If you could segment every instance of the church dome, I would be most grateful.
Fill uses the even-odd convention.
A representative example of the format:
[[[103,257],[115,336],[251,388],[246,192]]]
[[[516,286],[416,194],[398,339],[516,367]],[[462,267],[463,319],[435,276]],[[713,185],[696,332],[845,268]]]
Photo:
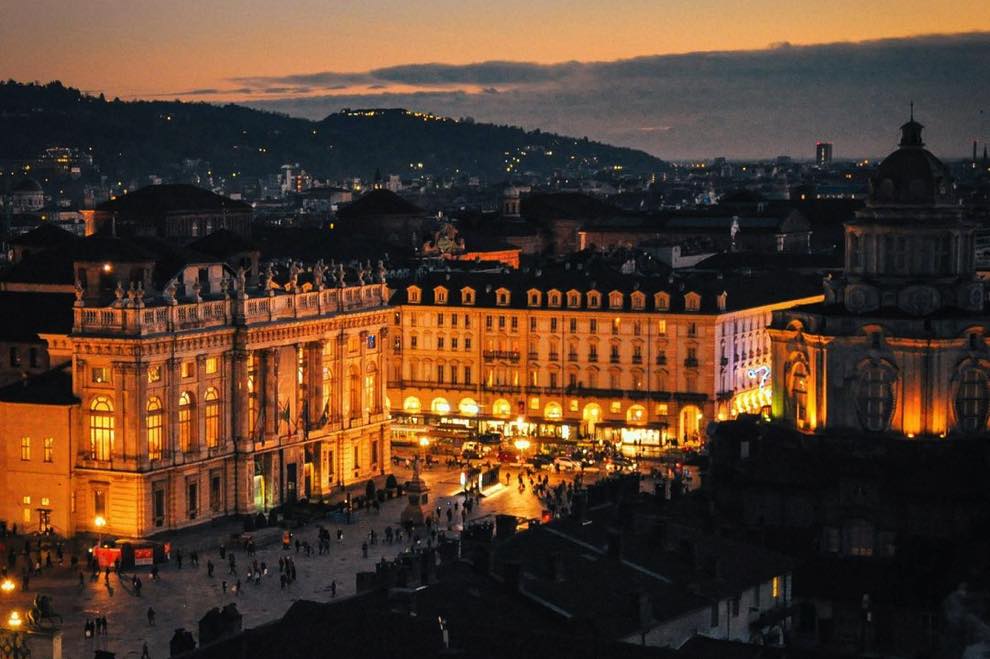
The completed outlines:
[[[34,179],[29,177],[25,177],[12,187],[12,192],[17,193],[30,193],[34,194],[39,193],[43,193],[43,190],[40,184]]]
[[[898,149],[883,160],[871,181],[870,192],[870,205],[876,206],[899,205],[933,205],[953,202],[951,179],[947,169],[940,160],[925,148],[922,136],[923,126],[912,118],[901,126],[902,137]]]

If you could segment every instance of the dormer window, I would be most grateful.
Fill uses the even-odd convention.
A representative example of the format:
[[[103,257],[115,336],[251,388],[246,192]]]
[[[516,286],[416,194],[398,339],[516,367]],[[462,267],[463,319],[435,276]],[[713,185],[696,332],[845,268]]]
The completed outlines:
[[[685,295],[685,311],[700,311],[701,297],[698,293],[690,292]]]
[[[461,303],[464,305],[475,305],[475,292],[473,288],[466,287],[461,290]]]
[[[623,305],[623,294],[619,291],[612,291],[609,295],[609,305],[611,309],[621,309]]]
[[[645,296],[641,291],[637,291],[631,294],[631,306],[633,310],[641,310],[645,309]]]
[[[407,298],[409,303],[414,304],[419,304],[421,301],[421,289],[415,286],[411,286],[407,288]]]
[[[448,303],[448,290],[444,287],[441,286],[434,289],[434,300],[435,304],[443,305]]]
[[[668,311],[670,307],[670,297],[668,293],[664,292],[659,292],[655,294],[654,299],[655,307],[657,311]]]
[[[587,293],[587,303],[589,308],[600,308],[601,304],[601,294],[597,291],[591,291]]]
[[[532,289],[528,291],[527,303],[529,307],[540,307],[542,299],[542,293],[538,290]]]
[[[555,290],[551,290],[548,295],[549,301],[549,306],[552,307],[559,308],[561,304],[561,295],[560,291]]]
[[[497,306],[508,306],[510,303],[510,291],[504,288],[500,288],[496,290],[496,302]]]
[[[570,308],[579,308],[581,300],[581,293],[575,290],[567,292],[567,306]]]

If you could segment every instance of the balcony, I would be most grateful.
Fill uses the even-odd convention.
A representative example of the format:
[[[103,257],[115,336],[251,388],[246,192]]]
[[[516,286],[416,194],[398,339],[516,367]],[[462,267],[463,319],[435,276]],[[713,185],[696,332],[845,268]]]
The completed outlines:
[[[482,352],[483,360],[487,362],[498,361],[507,361],[517,363],[520,359],[520,351],[509,351],[487,350]]]
[[[559,361],[559,353],[555,352],[551,352],[550,354],[549,352],[549,360],[552,361]]]
[[[618,354],[614,354],[610,356],[610,363],[613,364],[617,364],[620,362],[620,358]]]
[[[533,361],[539,360],[538,359],[538,353],[536,352],[529,352],[527,356],[528,360]]]
[[[568,355],[567,360],[573,362],[578,361],[578,354],[575,352],[570,352],[572,353],[568,353]]]
[[[597,353],[590,353],[588,356],[588,361],[591,362],[595,363],[598,361],[598,357]]]

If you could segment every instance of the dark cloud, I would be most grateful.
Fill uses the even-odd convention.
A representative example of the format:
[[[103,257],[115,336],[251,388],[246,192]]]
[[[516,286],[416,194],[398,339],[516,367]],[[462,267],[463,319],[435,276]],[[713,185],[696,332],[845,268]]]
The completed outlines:
[[[783,153],[811,157],[816,139],[834,141],[837,156],[876,156],[890,151],[910,100],[914,100],[930,146],[942,155],[963,155],[980,131],[978,113],[990,84],[990,33],[971,33],[813,46],[779,44],[765,50],[638,57],[614,62],[539,64],[520,62],[488,62],[464,65],[427,64],[385,68],[363,73],[323,73],[271,78],[239,78],[248,87],[275,85],[318,88],[336,85],[346,93],[312,98],[288,98],[251,104],[318,119],[343,107],[396,106],[577,135],[640,148],[668,158],[726,155],[732,157],[768,157]],[[425,87],[423,92],[399,93],[360,91],[397,84]]]

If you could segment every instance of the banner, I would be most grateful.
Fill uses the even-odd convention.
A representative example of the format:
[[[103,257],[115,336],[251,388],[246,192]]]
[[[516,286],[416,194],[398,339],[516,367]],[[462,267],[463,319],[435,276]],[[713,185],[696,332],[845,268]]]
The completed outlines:
[[[147,547],[149,548],[134,548],[134,562],[135,566],[153,565],[154,561],[154,555],[153,548]]]

